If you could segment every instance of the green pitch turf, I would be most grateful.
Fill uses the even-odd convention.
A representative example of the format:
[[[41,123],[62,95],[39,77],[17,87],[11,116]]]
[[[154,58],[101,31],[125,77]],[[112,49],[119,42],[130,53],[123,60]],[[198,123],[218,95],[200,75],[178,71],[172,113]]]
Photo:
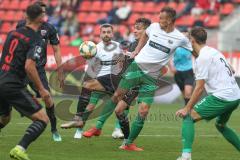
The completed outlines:
[[[115,120],[115,116],[112,116],[107,122],[103,130],[103,134],[99,137],[94,137],[90,139],[83,138],[80,140],[75,140],[73,137],[75,130],[65,130],[59,129],[63,139],[63,141],[58,143],[52,141],[50,131],[50,125],[46,130],[42,136],[34,143],[30,146],[28,151],[29,155],[32,160],[175,160],[180,155],[181,147],[181,140],[180,136],[181,132],[181,120],[174,117],[175,111],[180,107],[182,107],[182,103],[174,104],[169,105],[161,104],[152,106],[151,111],[140,136],[135,143],[139,146],[142,147],[146,150],[142,152],[131,152],[123,151],[118,149],[122,141],[113,139],[110,137],[113,130]],[[208,122],[202,121],[196,125],[196,136],[193,148],[193,160],[240,160],[240,154],[231,145],[226,142],[216,130],[214,126],[214,121]],[[18,142],[25,131],[30,121],[25,118],[20,118],[19,113],[13,112],[12,120],[10,124],[0,132],[0,160],[9,160],[9,152]],[[232,127],[240,134],[240,112],[238,108],[234,113],[228,125]],[[136,116],[136,107],[131,109],[130,116],[132,120]],[[87,123],[86,129],[88,129],[95,124],[96,120],[92,120]],[[59,102],[61,99],[57,98],[55,102]],[[59,120],[58,127],[63,121]],[[76,105],[76,101],[75,101],[72,108]]]

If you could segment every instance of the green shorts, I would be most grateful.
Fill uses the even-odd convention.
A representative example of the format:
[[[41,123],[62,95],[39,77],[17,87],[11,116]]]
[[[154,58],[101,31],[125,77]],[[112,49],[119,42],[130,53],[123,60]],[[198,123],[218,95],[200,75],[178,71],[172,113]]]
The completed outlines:
[[[106,93],[102,92],[93,91],[91,94],[90,101],[89,99],[89,104],[95,105],[96,106],[99,100],[103,98],[103,97],[107,95]]]
[[[202,119],[210,120],[217,117],[222,115],[225,114],[227,115],[228,113],[231,114],[238,106],[240,101],[238,100],[234,101],[230,101],[222,100],[212,95],[209,95],[203,99],[194,106],[194,110],[202,117]]]
[[[150,105],[153,103],[153,99],[155,91],[158,89],[157,82],[157,80],[148,75],[141,70],[135,61],[133,61],[129,66],[123,75],[118,87],[122,89],[128,90],[135,87],[139,86],[138,103],[144,102],[145,103],[149,105]]]

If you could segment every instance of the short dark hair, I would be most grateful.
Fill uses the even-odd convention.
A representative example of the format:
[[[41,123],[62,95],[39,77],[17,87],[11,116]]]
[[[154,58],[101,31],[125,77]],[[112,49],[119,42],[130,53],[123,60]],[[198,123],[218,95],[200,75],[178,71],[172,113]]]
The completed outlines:
[[[207,37],[207,33],[205,29],[203,27],[199,27],[200,26],[196,27],[193,27],[190,32],[190,35],[195,39],[198,44],[206,44]]]
[[[104,23],[106,24],[102,24],[100,27],[100,31],[102,28],[109,28],[110,27],[113,31],[113,26],[111,24],[107,23]]]
[[[141,23],[141,25],[142,23],[145,29],[149,26],[150,26],[151,22],[151,20],[146,18],[138,18],[135,22],[135,24]]]
[[[26,10],[26,13],[29,19],[29,20],[33,21],[34,20],[38,17],[43,13],[43,11],[40,5],[34,4],[32,4],[28,6]]]
[[[32,4],[36,4],[42,7],[46,8],[48,6],[42,1],[40,0],[35,2]]]
[[[160,12],[166,12],[169,17],[170,19],[171,17],[172,22],[175,22],[176,18],[176,10],[175,10],[172,8],[168,6],[164,7],[163,7]]]

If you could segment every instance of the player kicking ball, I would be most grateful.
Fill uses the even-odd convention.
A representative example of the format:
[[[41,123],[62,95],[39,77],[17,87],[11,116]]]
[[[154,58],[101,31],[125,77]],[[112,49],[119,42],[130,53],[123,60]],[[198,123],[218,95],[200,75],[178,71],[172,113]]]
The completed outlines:
[[[191,30],[190,35],[191,42],[194,50],[194,56],[196,56],[195,69],[196,86],[190,99],[186,106],[182,109],[178,110],[176,113],[177,116],[183,117],[182,132],[182,143],[183,141],[182,155],[176,160],[191,160],[192,146],[194,139],[194,123],[204,119],[205,120],[210,120],[217,117],[215,125],[217,129],[229,143],[231,143],[240,153],[240,138],[232,129],[227,126],[227,123],[230,118],[232,113],[238,106],[240,102],[240,90],[234,77],[232,68],[230,67],[223,54],[217,50],[206,45],[207,33],[204,28],[200,27],[196,27]],[[204,89],[205,89],[209,95],[200,101],[199,100],[201,95]]]
[[[40,5],[34,4],[29,6],[28,6],[26,10],[27,20],[26,26],[18,29],[14,31],[9,32],[5,43],[4,44],[3,51],[0,63],[0,129],[5,127],[9,122],[11,118],[11,114],[12,106],[21,114],[28,118],[32,120],[32,122],[27,129],[23,137],[20,141],[17,146],[13,148],[10,152],[10,157],[17,160],[30,160],[26,152],[29,145],[34,141],[42,134],[46,127],[49,120],[48,117],[42,107],[34,97],[29,92],[26,87],[26,80],[27,76],[35,85],[45,103],[48,103],[50,100],[50,96],[49,92],[45,89],[41,81],[36,68],[36,61],[38,61],[40,57],[41,51],[43,49],[42,40],[37,31],[43,21],[44,13]]]

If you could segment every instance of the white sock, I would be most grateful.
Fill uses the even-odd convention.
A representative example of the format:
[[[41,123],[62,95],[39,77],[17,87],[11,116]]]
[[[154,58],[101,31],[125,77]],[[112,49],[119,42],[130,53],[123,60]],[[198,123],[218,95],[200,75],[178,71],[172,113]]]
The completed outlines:
[[[19,145],[16,146],[21,149],[21,150],[25,152],[26,150],[26,149]]]
[[[191,158],[191,152],[183,152],[182,155],[183,158]]]

